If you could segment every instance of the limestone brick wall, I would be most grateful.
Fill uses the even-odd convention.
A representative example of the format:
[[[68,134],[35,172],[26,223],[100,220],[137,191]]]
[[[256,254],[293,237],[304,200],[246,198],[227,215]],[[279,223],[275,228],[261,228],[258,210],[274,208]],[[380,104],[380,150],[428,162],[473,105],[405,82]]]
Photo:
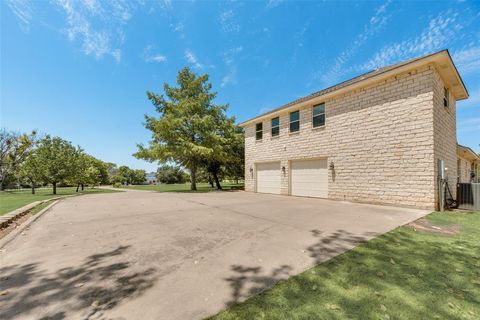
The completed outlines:
[[[434,152],[435,162],[434,166],[436,182],[437,181],[438,171],[438,167],[436,163],[438,159],[444,159],[446,169],[447,167],[446,173],[449,185],[453,198],[456,198],[457,166],[457,150],[456,127],[456,103],[454,98],[450,94],[449,99],[449,107],[444,107],[444,83],[438,73],[434,72],[433,76],[434,102],[433,106],[434,122]],[[435,197],[437,203],[438,201],[438,183],[435,183]]]
[[[245,129],[246,158],[245,187],[247,191],[254,191],[255,163],[259,162],[278,161],[287,169],[281,180],[281,194],[289,194],[289,161],[297,159],[320,158],[328,158],[328,164],[333,163],[335,170],[329,170],[329,198],[334,199],[425,208],[434,209],[436,198],[435,192],[436,184],[436,156],[444,156],[450,160],[451,131],[448,135],[448,144],[439,143],[434,152],[434,122],[433,103],[439,81],[439,77],[433,66],[426,66],[344,94],[335,96],[325,101],[326,115],[326,125],[321,128],[312,128],[312,105],[306,105],[300,108],[300,132],[289,134],[289,112],[280,113],[280,136],[271,137],[271,118],[263,120],[263,138],[260,142],[255,139],[255,124],[248,125]]]

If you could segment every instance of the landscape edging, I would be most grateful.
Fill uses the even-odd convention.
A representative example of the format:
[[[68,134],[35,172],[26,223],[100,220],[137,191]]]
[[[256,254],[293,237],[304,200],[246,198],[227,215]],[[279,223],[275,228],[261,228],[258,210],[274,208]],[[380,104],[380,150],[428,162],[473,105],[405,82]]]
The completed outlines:
[[[4,238],[0,239],[0,249],[4,247],[18,235],[22,232],[29,226],[38,219],[45,213],[48,211],[62,199],[63,198],[58,198],[54,200],[53,201],[53,202],[31,217],[26,221],[18,226],[18,228],[7,234]]]

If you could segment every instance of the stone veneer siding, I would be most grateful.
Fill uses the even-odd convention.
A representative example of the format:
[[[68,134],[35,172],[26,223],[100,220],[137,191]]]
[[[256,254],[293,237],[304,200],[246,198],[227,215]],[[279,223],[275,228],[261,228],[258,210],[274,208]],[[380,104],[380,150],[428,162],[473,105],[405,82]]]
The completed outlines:
[[[300,108],[300,131],[296,133],[289,133],[289,112],[280,113],[280,136],[271,137],[271,117],[263,121],[263,138],[260,142],[255,140],[255,122],[245,127],[245,157],[246,161],[245,184],[246,191],[255,191],[255,172],[249,172],[259,162],[280,161],[286,170],[281,179],[281,194],[289,194],[290,160],[316,158],[328,158],[328,163],[334,163],[334,171],[329,169],[329,198],[343,200],[433,209],[436,205],[437,197],[437,158],[444,158],[449,169],[449,177],[453,187],[456,174],[455,102],[451,99],[450,110],[443,110],[443,83],[433,65],[428,65],[346,93],[325,100],[326,116],[326,125],[321,128],[312,128],[312,104],[304,104]]]

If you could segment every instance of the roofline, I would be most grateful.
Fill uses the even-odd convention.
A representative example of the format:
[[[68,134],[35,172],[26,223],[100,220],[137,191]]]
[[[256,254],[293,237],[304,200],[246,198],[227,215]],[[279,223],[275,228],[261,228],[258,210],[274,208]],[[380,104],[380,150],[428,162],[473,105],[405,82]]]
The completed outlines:
[[[457,148],[462,148],[471,153],[474,157],[475,159],[480,161],[480,155],[475,152],[474,150],[467,146],[461,145],[457,143]]]
[[[431,63],[435,63],[434,58],[439,57],[446,54],[448,61],[453,67],[454,75],[459,81],[464,92],[464,97],[460,98],[456,98],[457,101],[467,99],[469,95],[468,91],[453,61],[448,49],[445,49],[440,51],[413,59],[404,63],[400,62],[398,66],[392,65],[390,70],[387,65],[386,70],[375,73],[374,70],[339,83],[290,102],[272,110],[245,121],[240,123],[239,126],[244,127],[254,121],[256,121],[264,117],[271,115],[290,109],[300,107],[306,104],[310,104],[316,100],[324,100],[330,97],[362,87],[371,82],[378,81],[396,74],[410,70],[410,69]],[[351,81],[353,82],[342,87],[346,83]],[[322,91],[327,91],[323,94],[318,94]],[[337,90],[332,88],[339,87]],[[332,89],[332,91],[327,90]]]

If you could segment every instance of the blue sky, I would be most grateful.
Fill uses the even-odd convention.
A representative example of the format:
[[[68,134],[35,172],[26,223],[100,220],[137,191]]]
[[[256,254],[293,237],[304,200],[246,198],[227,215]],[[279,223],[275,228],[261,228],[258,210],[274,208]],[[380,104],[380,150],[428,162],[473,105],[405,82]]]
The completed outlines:
[[[0,78],[1,126],[24,132],[34,129],[70,140],[98,158],[136,168],[154,170],[156,165],[132,158],[137,143],[146,143],[151,135],[142,125],[144,114],[154,114],[154,109],[146,98],[146,90],[161,92],[163,82],[174,83],[178,69],[189,65],[196,73],[208,73],[218,95],[216,103],[230,103],[229,114],[242,121],[297,98],[378,67],[443,49],[449,49],[471,95],[470,99],[457,103],[458,142],[480,151],[480,2],[459,1],[419,2],[370,2],[231,1],[227,2],[175,1],[69,0],[47,1],[9,0],[0,2],[1,36]]]

